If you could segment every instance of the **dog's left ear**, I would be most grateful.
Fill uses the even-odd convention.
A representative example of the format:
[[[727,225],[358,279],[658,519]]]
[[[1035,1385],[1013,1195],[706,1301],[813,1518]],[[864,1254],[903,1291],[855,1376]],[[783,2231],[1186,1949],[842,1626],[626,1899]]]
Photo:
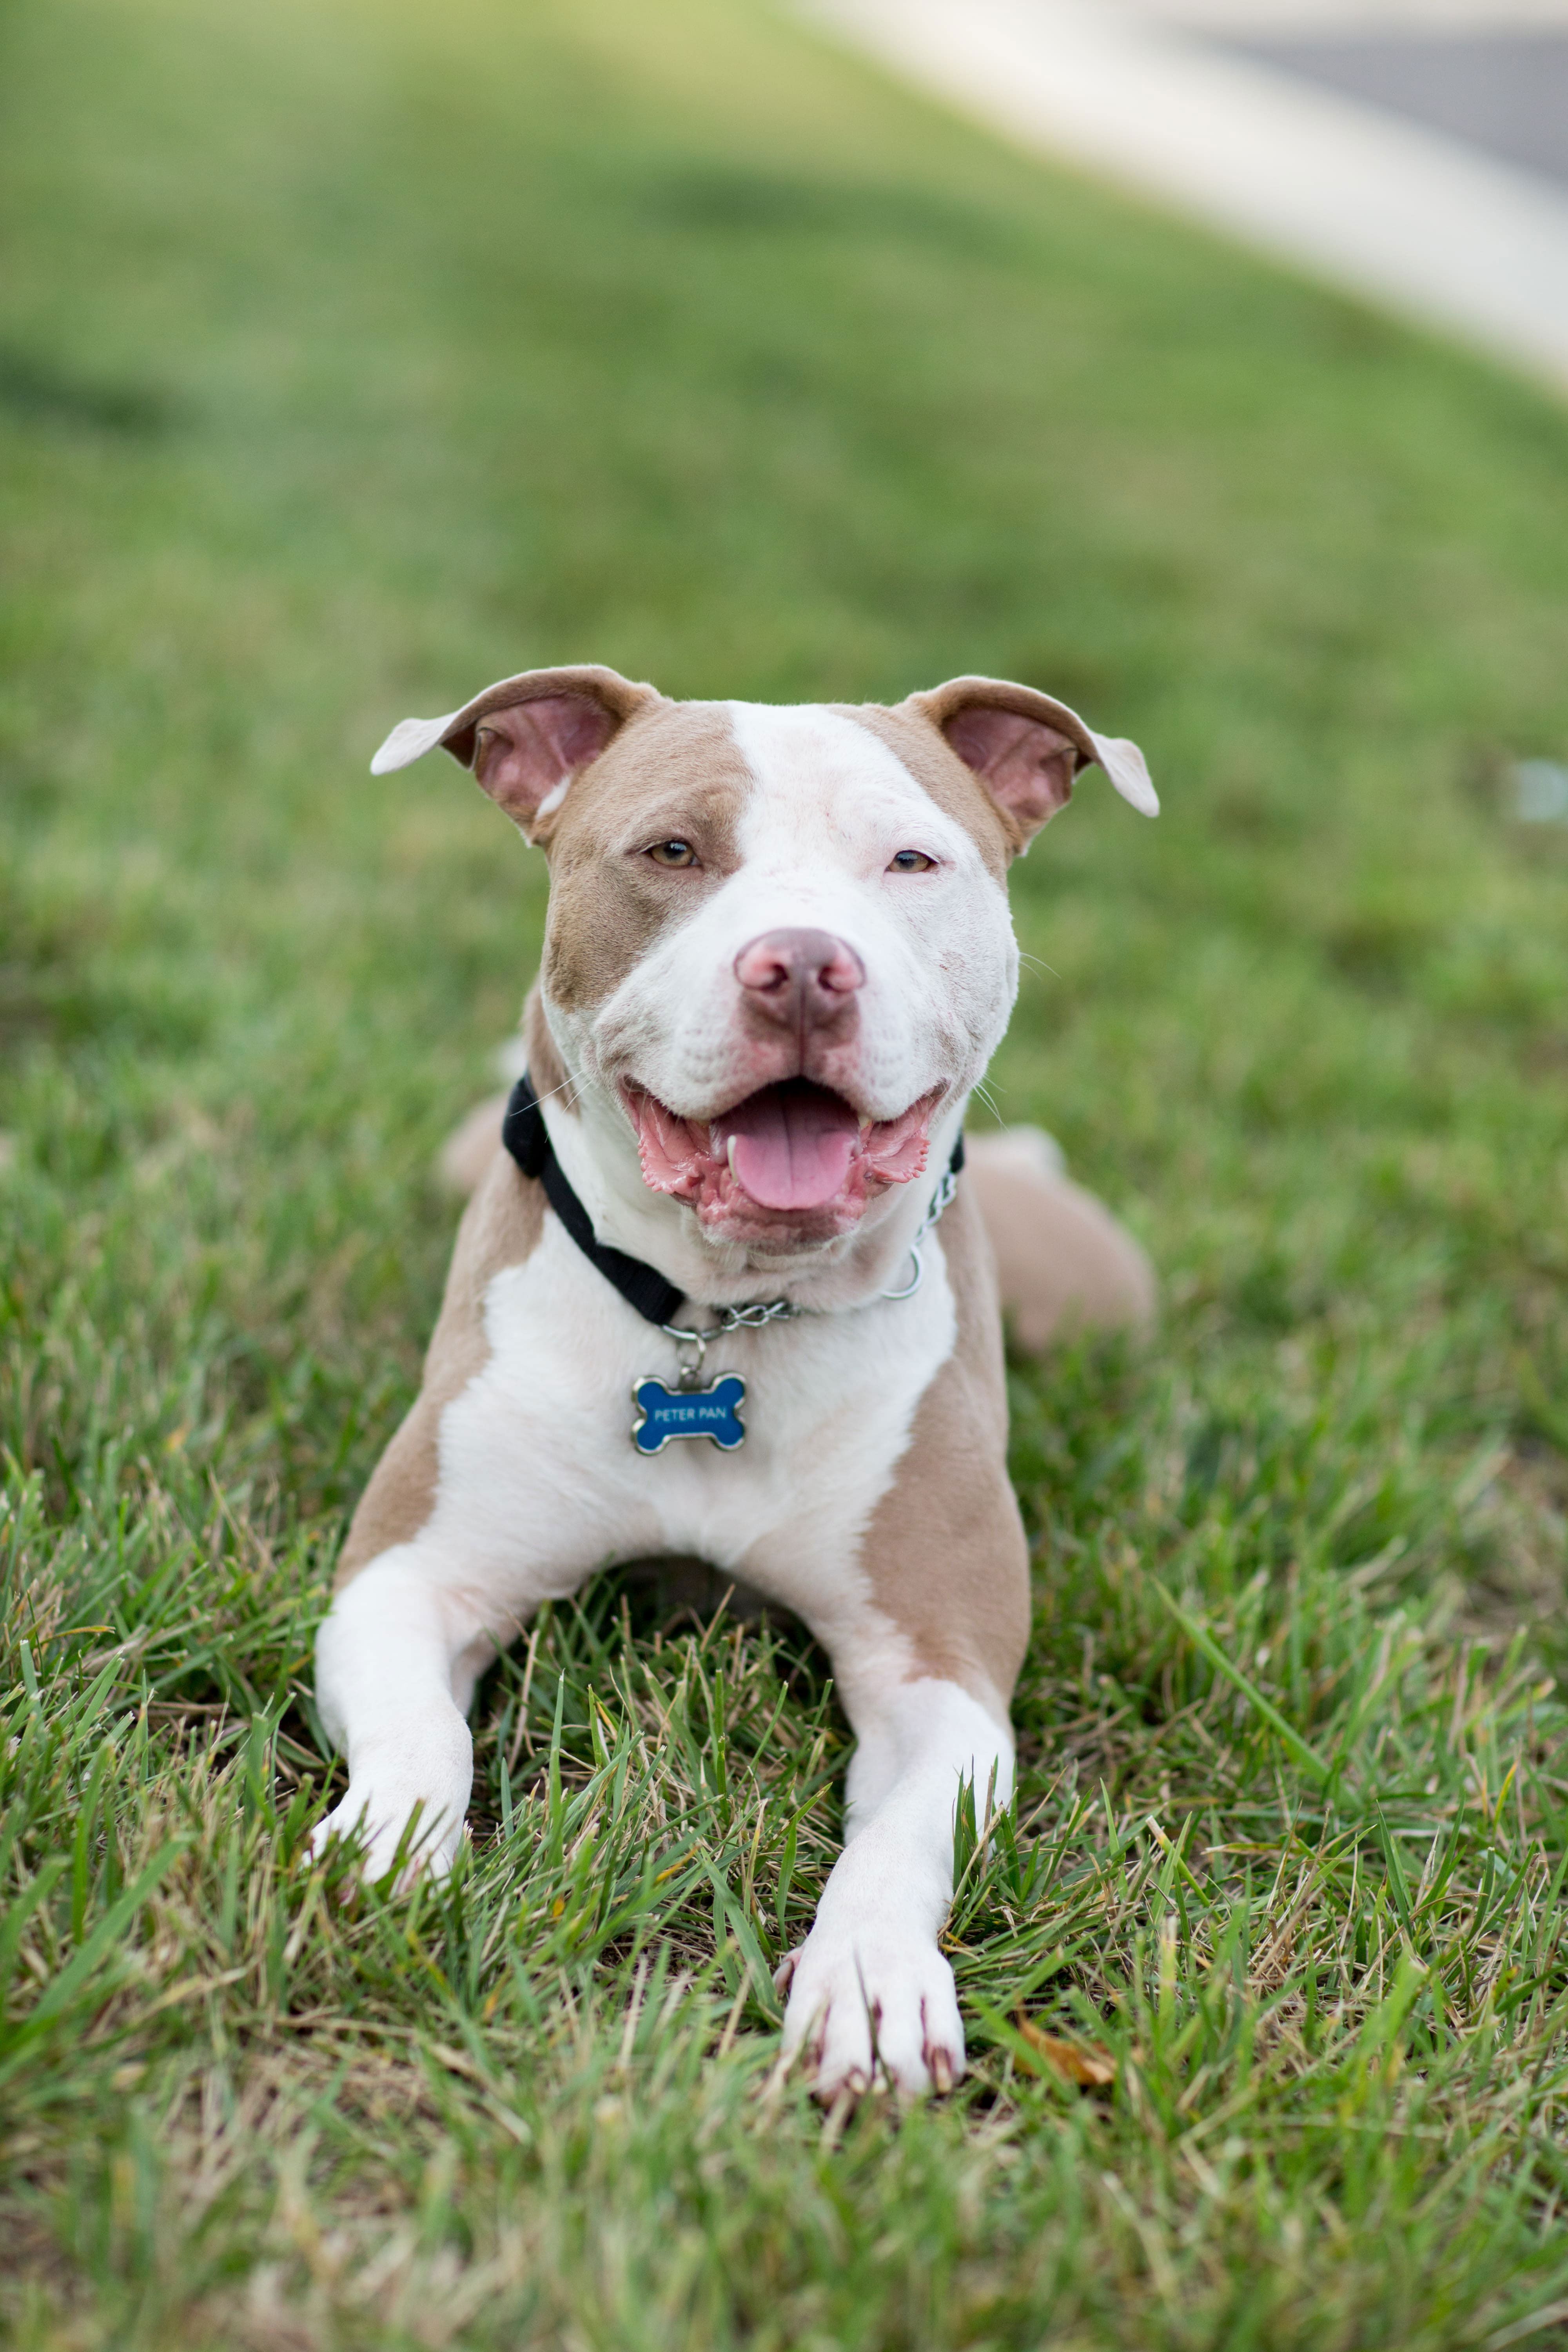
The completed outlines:
[[[1100,737],[1068,706],[1045,694],[1016,683],[966,676],[908,698],[904,708],[935,726],[952,749],[977,776],[993,800],[1017,850],[1025,849],[1032,836],[1068,801],[1077,772],[1086,764],[1100,764],[1120,793],[1144,815],[1157,815],[1160,805],[1141,750],[1129,740]]]
[[[383,774],[405,766],[439,744],[462,764],[473,769],[483,788],[531,839],[537,823],[558,808],[573,778],[599,757],[629,718],[663,699],[652,686],[635,684],[602,665],[580,665],[521,674],[489,686],[458,710],[436,719],[404,719],[386,739],[372,761],[372,773]]]

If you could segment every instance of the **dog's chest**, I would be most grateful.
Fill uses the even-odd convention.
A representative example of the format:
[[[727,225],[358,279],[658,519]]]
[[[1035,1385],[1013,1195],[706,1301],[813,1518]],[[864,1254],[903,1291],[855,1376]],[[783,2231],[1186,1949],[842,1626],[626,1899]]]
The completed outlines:
[[[502,1567],[509,1557],[524,1580],[556,1567],[564,1591],[584,1566],[658,1551],[693,1552],[725,1567],[747,1561],[749,1577],[799,1604],[801,1580],[841,1566],[893,1474],[921,1394],[953,1347],[957,1323],[941,1248],[927,1242],[925,1279],[915,1297],[735,1334],[710,1345],[702,1380],[738,1373],[745,1381],[743,1444],[722,1452],[704,1436],[675,1440],[651,1455],[634,1444],[634,1389],[651,1375],[675,1388],[679,1369],[674,1343],[625,1304],[551,1217],[531,1258],[494,1277],[484,1302],[489,1360],[442,1417],[438,1511],[442,1535]]]

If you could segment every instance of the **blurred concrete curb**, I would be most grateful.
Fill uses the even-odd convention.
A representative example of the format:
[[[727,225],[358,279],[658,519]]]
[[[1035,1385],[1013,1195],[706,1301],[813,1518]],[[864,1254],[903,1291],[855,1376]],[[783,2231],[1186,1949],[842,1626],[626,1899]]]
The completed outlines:
[[[1162,200],[1247,244],[1423,322],[1471,341],[1568,394],[1568,193],[1439,133],[1208,45],[1172,26],[1089,0],[803,0],[801,12],[935,94],[1016,139]]]

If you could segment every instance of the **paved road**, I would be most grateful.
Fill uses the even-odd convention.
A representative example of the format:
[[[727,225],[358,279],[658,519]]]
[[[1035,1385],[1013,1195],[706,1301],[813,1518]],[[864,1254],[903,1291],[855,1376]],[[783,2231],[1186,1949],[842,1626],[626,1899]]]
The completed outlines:
[[[1225,43],[1268,64],[1401,115],[1568,185],[1568,31],[1549,29],[1445,32],[1418,28],[1392,32],[1385,26],[1375,31],[1231,33]]]

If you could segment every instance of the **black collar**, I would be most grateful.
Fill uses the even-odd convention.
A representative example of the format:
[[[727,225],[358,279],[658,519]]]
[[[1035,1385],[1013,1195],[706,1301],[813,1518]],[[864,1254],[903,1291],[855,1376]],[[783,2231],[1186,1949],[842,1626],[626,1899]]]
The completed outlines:
[[[685,1295],[650,1265],[596,1240],[590,1218],[556,1158],[540,1107],[527,1074],[514,1086],[502,1124],[501,1139],[524,1175],[542,1181],[551,1207],[584,1255],[641,1316],[661,1328],[675,1321]]]
[[[536,1095],[526,1074],[519,1079],[510,1097],[500,1133],[503,1143],[524,1175],[542,1181],[548,1202],[580,1251],[644,1318],[663,1329],[674,1323],[686,1295],[650,1265],[596,1240],[588,1214],[556,1158]],[[949,1165],[955,1177],[963,1165],[963,1138],[960,1132]]]

